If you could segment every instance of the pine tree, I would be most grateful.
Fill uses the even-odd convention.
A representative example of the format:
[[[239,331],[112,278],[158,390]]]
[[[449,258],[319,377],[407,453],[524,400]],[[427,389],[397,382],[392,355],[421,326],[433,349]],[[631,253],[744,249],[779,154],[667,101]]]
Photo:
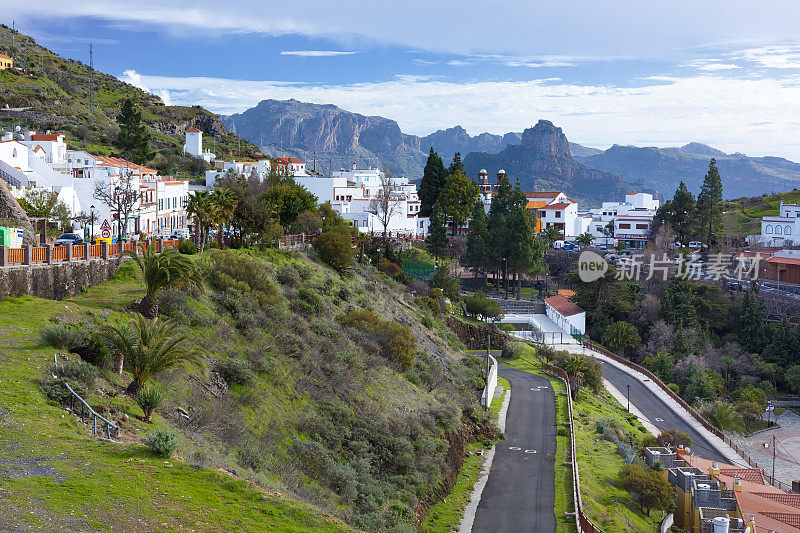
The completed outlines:
[[[446,182],[447,173],[440,156],[431,148],[420,185],[418,193],[420,200],[420,210],[419,215],[424,217],[432,215],[434,205],[436,204],[440,191]]]
[[[448,174],[451,175],[457,172],[464,173],[464,167],[462,161],[460,152],[456,152],[452,162],[448,169]]]
[[[508,263],[516,278],[517,299],[521,298],[521,274],[533,274],[537,275],[543,272],[543,263],[544,243],[535,233],[535,216],[522,205],[515,203],[512,208],[509,217],[508,231],[509,231],[508,241],[514,245],[510,246]]]
[[[675,192],[671,205],[671,221],[672,227],[681,243],[686,245],[691,234],[692,225],[694,221],[696,205],[695,199],[693,195],[688,189],[682,180]]]
[[[482,200],[475,201],[475,203],[472,210],[466,244],[466,264],[472,267],[476,281],[476,290],[477,288],[477,274],[479,270],[483,272],[489,264],[489,256],[487,220]]]
[[[445,218],[438,203],[434,205],[430,219],[427,241],[430,251],[437,259],[443,256],[448,244],[448,239],[445,224]]]
[[[140,110],[136,108],[131,99],[125,99],[116,120],[120,128],[116,145],[123,153],[124,157],[137,164],[143,164],[152,159],[153,153],[149,152],[150,133],[140,119],[142,115]]]
[[[709,164],[709,169],[704,178],[704,181],[697,199],[697,212],[699,216],[700,224],[700,233],[707,232],[707,244],[711,244],[712,237],[715,230],[721,226],[722,218],[722,202],[723,188],[720,174],[716,165],[716,160],[712,158]]]

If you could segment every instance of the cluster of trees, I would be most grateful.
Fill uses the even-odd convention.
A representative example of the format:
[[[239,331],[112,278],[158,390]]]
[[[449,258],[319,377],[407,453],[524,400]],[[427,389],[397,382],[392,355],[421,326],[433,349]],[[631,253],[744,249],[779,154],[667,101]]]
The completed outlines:
[[[710,245],[722,228],[723,200],[723,187],[721,178],[714,158],[710,160],[709,169],[704,178],[703,184],[697,198],[689,191],[685,183],[681,181],[672,199],[667,201],[658,209],[653,226],[654,231],[665,224],[669,224],[674,232],[678,241],[686,246],[693,236],[703,239]]]
[[[630,464],[623,467],[619,474],[622,487],[633,495],[640,506],[649,517],[652,509],[668,512],[674,508],[673,489],[657,470],[647,470],[636,464]]]
[[[535,232],[536,216],[533,211],[526,209],[527,200],[518,183],[514,188],[505,176],[499,183],[492,200],[487,217],[482,201],[476,201],[473,205],[469,230],[467,236],[465,264],[473,268],[476,275],[492,270],[502,275],[507,285],[512,278],[516,281],[515,286],[516,297],[521,298],[521,276],[526,275],[536,277],[547,272],[544,260],[544,253],[547,247],[547,233],[542,238]]]

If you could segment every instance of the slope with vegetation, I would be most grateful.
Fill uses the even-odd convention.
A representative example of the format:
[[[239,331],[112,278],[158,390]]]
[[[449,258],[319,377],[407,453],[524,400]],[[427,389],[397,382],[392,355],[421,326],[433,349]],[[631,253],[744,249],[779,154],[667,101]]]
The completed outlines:
[[[116,119],[124,100],[129,99],[142,111],[142,118],[152,136],[151,147],[155,150],[146,163],[164,174],[197,175],[206,169],[204,162],[182,153],[185,129],[195,126],[206,133],[206,146],[215,150],[219,160],[234,157],[259,157],[259,151],[256,147],[227,131],[220,117],[199,106],[165,106],[160,98],[109,75],[92,70],[83,63],[61,57],[36,43],[32,38],[0,24],[0,50],[13,58],[22,70],[10,69],[0,71],[0,120],[7,127],[17,125],[41,131],[50,130],[66,133],[69,148],[86,150],[96,155],[118,155],[122,153],[116,145],[119,129]]]
[[[461,355],[461,344],[439,318],[442,294],[413,298],[395,281],[366,265],[338,272],[321,263],[314,252],[294,254],[270,250],[211,250],[189,257],[205,280],[202,290],[178,280],[157,294],[159,319],[151,323],[128,316],[145,297],[145,309],[152,310],[141,274],[133,261],[123,265],[114,281],[94,287],[67,304],[25,298],[0,302],[4,322],[3,381],[14,393],[3,405],[0,445],[14,459],[2,460],[0,486],[24,485],[24,491],[2,491],[15,520],[52,521],[68,517],[81,527],[103,529],[127,520],[133,530],[151,530],[164,522],[176,529],[193,521],[203,530],[347,530],[343,522],[368,531],[404,531],[421,522],[429,507],[446,495],[453,483],[469,443],[497,436],[486,415],[476,408],[481,388],[479,359]],[[118,443],[100,443],[87,436],[87,429],[58,405],[66,399],[59,378],[80,386],[92,406],[121,425]],[[72,364],[50,369],[54,350],[43,342],[55,344]],[[32,445],[44,439],[49,443],[37,452]],[[173,459],[156,459],[156,452],[170,456],[175,447]],[[161,431],[149,431],[148,416]],[[169,324],[169,331],[159,330],[158,323]]]

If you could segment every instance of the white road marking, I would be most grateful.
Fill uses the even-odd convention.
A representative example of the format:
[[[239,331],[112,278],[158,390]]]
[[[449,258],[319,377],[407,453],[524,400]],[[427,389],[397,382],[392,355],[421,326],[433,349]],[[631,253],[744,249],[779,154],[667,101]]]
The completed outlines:
[[[525,452],[523,452],[527,454],[529,453],[533,454],[537,453],[536,450],[525,450]]]
[[[521,450],[521,447],[517,447],[513,446],[508,448],[510,449],[508,450],[512,450],[517,451]]]

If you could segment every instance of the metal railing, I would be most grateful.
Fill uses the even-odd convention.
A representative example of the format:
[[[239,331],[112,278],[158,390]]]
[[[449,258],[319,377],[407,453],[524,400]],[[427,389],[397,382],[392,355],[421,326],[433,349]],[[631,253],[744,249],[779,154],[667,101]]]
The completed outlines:
[[[785,492],[792,492],[791,485],[780,481],[767,474],[765,470],[743,450],[738,446],[721,430],[709,422],[703,417],[682,398],[678,394],[668,387],[654,374],[648,369],[638,364],[624,358],[596,344],[585,338],[584,345],[588,348],[598,352],[619,363],[643,374],[659,387],[682,407],[706,429],[719,438],[729,446],[753,468],[761,470],[764,479],[771,485]]]
[[[85,423],[85,417],[87,414],[93,416],[93,434],[97,435],[97,422],[99,418],[105,425],[107,438],[111,440],[111,431],[113,427],[115,434],[119,431],[119,427],[115,424],[93,410],[91,406],[73,390],[67,382],[64,382],[64,384],[71,394],[70,399],[70,408],[71,412],[75,413],[75,408],[74,404],[76,399],[80,402],[81,408],[81,421]]]
[[[568,376],[564,370],[542,361],[542,370],[564,381],[566,388],[569,420],[570,436],[570,444],[571,466],[573,473],[573,496],[576,519],[576,523],[578,527],[578,533],[604,533],[602,529],[595,525],[584,512],[581,494],[580,476],[578,466],[572,403],[571,390]]]
[[[0,246],[0,254],[6,254],[4,258],[0,255],[0,267],[5,266],[40,264],[78,260],[97,259],[106,257],[103,250],[104,244],[82,245],[50,246],[14,248]],[[178,248],[179,240],[165,240],[163,241],[141,241],[137,243],[124,243],[124,250],[131,251],[155,245],[157,253],[169,248]],[[108,244],[107,258],[122,255],[120,243]],[[48,248],[52,249],[48,258]],[[68,247],[72,248],[70,253]]]

